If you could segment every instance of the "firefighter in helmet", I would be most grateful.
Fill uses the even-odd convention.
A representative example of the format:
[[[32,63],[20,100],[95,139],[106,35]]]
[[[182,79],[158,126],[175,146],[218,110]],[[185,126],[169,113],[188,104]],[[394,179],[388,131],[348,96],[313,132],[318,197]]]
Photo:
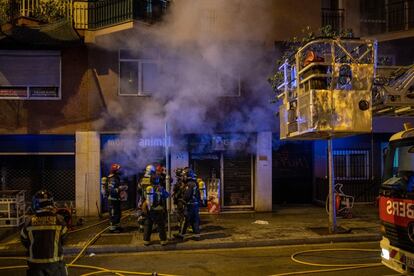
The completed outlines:
[[[183,190],[184,212],[184,221],[181,226],[179,233],[175,237],[181,240],[183,239],[189,225],[191,225],[193,230],[194,236],[197,240],[200,239],[200,226],[199,228],[200,220],[199,212],[200,196],[199,187],[196,181],[196,176],[192,170],[188,167],[183,169],[183,184],[184,182]]]
[[[110,169],[110,173],[107,177],[108,202],[109,206],[110,218],[110,224],[109,229],[111,233],[118,233],[122,231],[120,224],[121,216],[121,193],[125,188],[125,186],[121,185],[120,174],[121,166],[117,163],[112,164]]]
[[[156,177],[152,177],[150,185],[146,187],[145,192],[145,200],[142,205],[142,215],[144,218],[144,245],[150,245],[150,240],[153,226],[156,224],[158,229],[159,236],[161,245],[167,245],[167,237],[165,229],[165,223],[167,212],[165,207],[166,205],[166,201],[169,196],[168,192],[164,188],[160,183]]]
[[[160,165],[159,164],[156,168],[155,177],[157,177],[160,184],[165,190],[166,188],[166,177],[167,179],[166,168],[164,166]]]
[[[136,205],[137,203],[138,217],[138,223],[139,231],[144,233],[144,229],[145,217],[142,212],[142,206],[145,201],[146,195],[146,191],[147,187],[151,186],[151,182],[154,178],[155,173],[156,171],[155,167],[151,164],[148,164],[145,169],[144,176],[138,181],[137,188],[137,200]]]
[[[138,197],[137,207],[140,208],[145,200],[145,198],[146,188],[151,185],[152,178],[154,178],[156,170],[154,166],[152,164],[148,164],[145,169],[145,171],[144,175],[139,181],[137,185],[137,199]]]
[[[28,250],[28,258],[27,262],[28,266],[27,275],[35,276],[40,275],[44,276],[67,275],[67,271],[66,266],[63,260],[63,251],[62,247],[67,231],[66,224],[63,217],[57,214],[52,195],[46,190],[39,190],[34,196],[32,200],[32,208],[35,214],[26,221],[21,231],[20,235],[22,243]]]

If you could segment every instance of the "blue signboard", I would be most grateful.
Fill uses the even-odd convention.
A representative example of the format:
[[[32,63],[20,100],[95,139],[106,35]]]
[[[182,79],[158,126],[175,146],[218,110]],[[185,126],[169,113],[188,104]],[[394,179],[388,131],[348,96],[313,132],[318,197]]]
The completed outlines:
[[[37,153],[41,152],[48,153],[54,152],[59,153],[75,153],[75,135],[0,135],[0,153]]]

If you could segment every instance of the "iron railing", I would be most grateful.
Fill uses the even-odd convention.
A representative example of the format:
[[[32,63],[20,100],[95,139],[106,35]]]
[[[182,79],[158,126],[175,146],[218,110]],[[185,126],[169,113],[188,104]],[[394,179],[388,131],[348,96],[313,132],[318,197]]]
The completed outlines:
[[[75,29],[85,29],[92,30],[128,22],[133,20],[132,0],[100,0],[96,1],[75,1],[73,8],[73,20]]]
[[[135,19],[150,22],[159,21],[165,13],[171,0],[51,0],[48,2],[42,2],[38,0],[9,0],[9,2],[4,2],[3,5],[10,5],[6,12],[0,14],[0,23],[14,20],[22,16],[37,19],[46,23],[51,23],[57,20],[65,19],[73,23],[74,29],[87,30],[94,30],[131,21]]]
[[[172,0],[142,0],[138,1],[133,1],[133,15],[134,19],[146,21],[151,22],[155,21],[160,20],[167,10],[168,7],[171,1]]]
[[[356,202],[363,202],[367,203],[370,202],[374,202],[378,196],[379,192],[379,188],[381,184],[381,179],[375,178],[376,179],[362,180],[339,180],[335,182],[343,184],[342,191],[347,195],[353,196]],[[319,202],[325,202],[328,194],[329,186],[328,179],[322,178],[316,178],[314,183],[314,201]]]
[[[370,150],[334,150],[333,153],[334,162],[335,180],[368,180],[371,178],[370,163]]]
[[[387,31],[398,31],[407,30],[414,27],[414,0],[399,1],[401,2],[390,3],[386,5]]]
[[[332,27],[332,30],[338,33],[339,33],[344,30],[344,9],[332,9],[322,8],[321,17],[322,15],[322,27],[328,26],[328,25]]]

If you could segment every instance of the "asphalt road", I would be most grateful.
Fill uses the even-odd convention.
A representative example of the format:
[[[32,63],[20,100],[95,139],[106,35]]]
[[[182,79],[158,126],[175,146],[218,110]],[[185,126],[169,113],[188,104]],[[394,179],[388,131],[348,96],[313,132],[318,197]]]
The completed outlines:
[[[375,251],[366,252],[358,251],[327,251],[303,253],[296,256],[300,261],[323,264],[347,264],[380,263],[379,246],[377,242],[367,243],[348,243],[270,247],[230,249],[210,250],[174,251],[147,252],[143,253],[106,254],[82,257],[76,264],[96,266],[112,269],[149,273],[156,272],[160,274],[179,275],[271,275],[283,273],[292,273],[297,276],[297,272],[303,271],[336,268],[330,267],[311,266],[293,262],[290,257],[293,253],[306,250],[347,248],[358,249],[375,249]],[[325,272],[319,272],[306,275],[350,275],[354,276],[371,275],[400,275],[382,265],[374,267],[341,271]],[[81,268],[69,268],[69,275],[81,275],[85,273],[94,272],[94,270]],[[24,269],[1,270],[0,275],[25,275]],[[0,260],[0,266],[25,264],[21,261]],[[115,275],[110,273],[99,273],[99,275]],[[68,257],[68,264],[74,257]]]

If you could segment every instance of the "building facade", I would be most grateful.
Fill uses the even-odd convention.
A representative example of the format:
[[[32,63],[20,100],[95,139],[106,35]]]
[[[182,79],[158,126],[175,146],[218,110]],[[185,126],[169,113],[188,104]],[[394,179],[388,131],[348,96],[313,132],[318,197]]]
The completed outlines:
[[[328,23],[338,29],[352,27],[358,36],[372,36],[364,24],[372,24],[364,15],[366,1],[322,1],[308,5],[307,1],[234,1],[107,1],[74,1],[71,9],[65,8],[59,18],[39,19],[21,2],[13,15],[3,16],[0,46],[0,117],[0,170],[3,189],[25,189],[29,197],[39,188],[50,188],[58,201],[66,201],[76,207],[79,216],[97,215],[99,209],[105,207],[100,194],[100,179],[112,162],[119,162],[125,169],[124,181],[128,182],[132,207],[136,182],[147,163],[166,163],[165,145],[168,145],[172,175],[175,168],[190,166],[207,181],[215,177],[220,179],[221,205],[224,210],[242,210],[271,211],[273,204],[294,203],[309,203],[326,198],[326,143],[322,142],[280,141],[278,137],[278,119],[273,115],[277,107],[268,103],[273,94],[266,80],[273,68],[273,60],[277,58],[273,44],[300,35],[305,25],[316,29]],[[388,134],[340,140],[335,144],[338,181],[349,180],[349,192],[361,193],[370,187],[374,196],[381,167],[378,160]],[[375,123],[374,131],[391,133],[398,130],[403,120],[381,119]],[[107,18],[101,18],[105,13],[100,11],[112,8],[115,2],[123,8],[116,9],[119,13]],[[395,55],[392,45],[382,51]],[[392,30],[380,28],[380,36]],[[371,201],[372,196],[361,197],[361,201]],[[361,166],[365,169],[354,172],[352,168]],[[407,59],[396,55],[393,60]]]

